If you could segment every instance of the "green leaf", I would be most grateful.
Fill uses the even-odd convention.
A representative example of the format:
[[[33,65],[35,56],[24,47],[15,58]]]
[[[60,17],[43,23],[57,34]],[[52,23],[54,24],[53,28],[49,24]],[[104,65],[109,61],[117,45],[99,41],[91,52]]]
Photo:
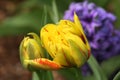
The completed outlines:
[[[40,22],[41,20],[37,18],[36,19],[35,13],[27,13],[25,14],[21,14],[17,16],[12,17],[5,20],[1,25],[0,29],[1,31],[0,30],[0,35],[15,34],[15,35],[18,34],[27,33],[28,31],[35,32],[39,32],[40,28]]]
[[[52,74],[52,71],[50,71],[48,70],[48,71],[46,71],[46,75],[44,75],[46,77],[46,80],[53,80],[53,74]],[[47,76],[47,77],[46,76]]]
[[[32,75],[32,80],[42,80],[38,77],[40,76],[36,73],[38,72],[33,72]]]
[[[1,29],[0,34],[0,36],[5,35],[14,35],[25,34],[29,32],[34,32],[38,34],[39,34],[40,29],[44,26],[42,25],[44,25],[49,22],[51,22],[50,17],[46,15],[48,15],[47,12],[46,14],[44,10],[39,8],[36,8],[31,10],[30,11],[22,13],[12,17],[8,18],[2,23],[1,24],[0,31]]]
[[[93,55],[91,55],[89,61],[88,59],[88,63],[93,72],[95,79],[93,80],[107,80],[107,78],[105,74],[104,73],[104,72],[100,66],[97,62]]]
[[[52,8],[53,14],[51,14],[52,18],[54,23],[57,23],[59,20],[58,12],[56,4],[56,1],[54,0],[52,0]]]
[[[120,70],[116,75],[113,80],[120,80]]]
[[[109,59],[105,61],[101,64],[101,66],[107,76],[109,76],[116,70],[120,68],[120,55],[118,56],[116,56]]]

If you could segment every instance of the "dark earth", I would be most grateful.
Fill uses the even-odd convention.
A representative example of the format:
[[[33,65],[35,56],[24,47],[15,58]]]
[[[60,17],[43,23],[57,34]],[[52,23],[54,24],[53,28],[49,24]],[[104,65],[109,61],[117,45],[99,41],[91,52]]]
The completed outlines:
[[[19,44],[21,40],[21,37],[17,36],[18,37],[12,36],[8,37],[0,37],[0,80],[31,80],[31,73],[27,70],[23,69],[23,68],[20,63],[19,56],[19,49],[18,51],[19,47]]]
[[[0,37],[0,80],[31,80],[31,73],[27,70],[23,69],[23,68],[20,63],[19,56],[19,44],[22,38],[23,37],[17,36],[3,36],[5,37]],[[0,0],[0,22],[4,21],[7,17],[13,16],[15,13],[15,9],[16,5],[22,2],[22,0]]]

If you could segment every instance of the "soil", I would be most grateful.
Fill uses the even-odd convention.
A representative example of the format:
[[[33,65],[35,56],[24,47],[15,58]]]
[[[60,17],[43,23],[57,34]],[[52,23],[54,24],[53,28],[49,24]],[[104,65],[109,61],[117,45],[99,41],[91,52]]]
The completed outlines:
[[[22,67],[20,63],[19,54],[19,45],[22,38],[21,36],[12,36],[8,37],[0,37],[0,80],[29,80],[33,79],[31,77],[31,73],[27,70]]]
[[[20,63],[19,54],[19,46],[20,42],[23,37],[19,36],[3,36],[5,37],[0,37],[0,80],[31,80],[31,73],[27,70],[22,67]],[[13,16],[16,12],[16,6],[22,2],[24,0],[0,0],[0,22],[4,21],[7,17]]]

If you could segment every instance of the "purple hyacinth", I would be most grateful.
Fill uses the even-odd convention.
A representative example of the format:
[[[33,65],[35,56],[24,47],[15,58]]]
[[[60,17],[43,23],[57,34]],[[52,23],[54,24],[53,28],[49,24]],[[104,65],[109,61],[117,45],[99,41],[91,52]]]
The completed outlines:
[[[102,61],[107,59],[113,56],[120,54],[119,51],[120,53],[120,31],[116,31],[113,26],[114,21],[115,23],[116,18],[113,14],[106,11],[102,8],[97,6],[93,3],[88,3],[88,1],[83,1],[85,2],[74,3],[76,2],[71,3],[68,10],[65,13],[63,18],[69,20],[73,21],[73,19],[74,13],[75,11],[78,16],[84,29],[86,35],[89,41],[91,47],[92,53],[96,58],[99,63],[103,62]]]
[[[106,12],[105,10],[100,7],[98,7],[93,3],[89,3],[86,1],[85,1],[81,3],[74,3],[74,2],[70,4],[69,8],[70,9],[66,11],[64,17],[64,19],[68,19],[73,21],[73,16],[75,11],[76,12],[80,19],[82,24],[85,29],[88,34],[89,32],[89,36],[90,35],[94,34],[95,30],[95,28],[99,27],[103,25],[103,21],[105,24],[107,20],[110,24],[110,21],[112,26],[112,22],[115,21],[116,17],[110,13]]]
[[[102,8],[97,6],[93,3],[88,3],[88,1],[83,1],[85,2],[76,3],[74,2],[70,4],[69,9],[65,12],[64,19],[67,19],[73,21],[73,19],[74,13],[75,11],[78,16],[84,29],[86,35],[89,41],[91,47],[92,53],[95,57],[99,63],[100,63],[105,60],[117,55],[120,55],[120,32],[119,30],[115,30],[114,27],[113,23],[115,22],[116,18],[113,14],[106,11]],[[87,66],[89,65],[87,63],[86,65],[82,67],[82,71],[84,75],[90,74],[91,73],[91,69]]]

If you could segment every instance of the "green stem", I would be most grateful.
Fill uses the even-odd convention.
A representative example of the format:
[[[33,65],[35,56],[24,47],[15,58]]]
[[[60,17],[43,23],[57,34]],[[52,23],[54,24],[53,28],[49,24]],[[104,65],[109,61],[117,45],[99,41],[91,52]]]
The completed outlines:
[[[59,20],[58,12],[56,4],[56,2],[57,1],[53,0],[52,4],[53,14],[54,15],[53,18],[54,23],[57,23]]]
[[[82,78],[82,74],[79,68],[75,68],[76,74],[76,79],[79,80],[84,80]]]
[[[47,9],[45,4],[44,6],[44,20],[43,25],[47,24]]]
[[[48,71],[46,72],[47,74],[47,79],[45,80],[55,80],[53,78],[52,71]]]
[[[33,75],[32,80],[55,80],[53,78],[52,71],[46,70],[39,70],[41,71],[37,71],[33,72]]]
[[[120,80],[120,70],[116,75],[113,80]]]
[[[94,58],[92,54],[90,58],[88,61],[88,63],[92,70],[94,74],[94,76],[97,78],[94,80],[107,80],[107,78],[103,71],[100,67],[100,66],[97,62],[95,58]]]
[[[34,71],[32,74],[32,80],[43,80],[41,79],[42,77],[41,72],[39,71]]]

